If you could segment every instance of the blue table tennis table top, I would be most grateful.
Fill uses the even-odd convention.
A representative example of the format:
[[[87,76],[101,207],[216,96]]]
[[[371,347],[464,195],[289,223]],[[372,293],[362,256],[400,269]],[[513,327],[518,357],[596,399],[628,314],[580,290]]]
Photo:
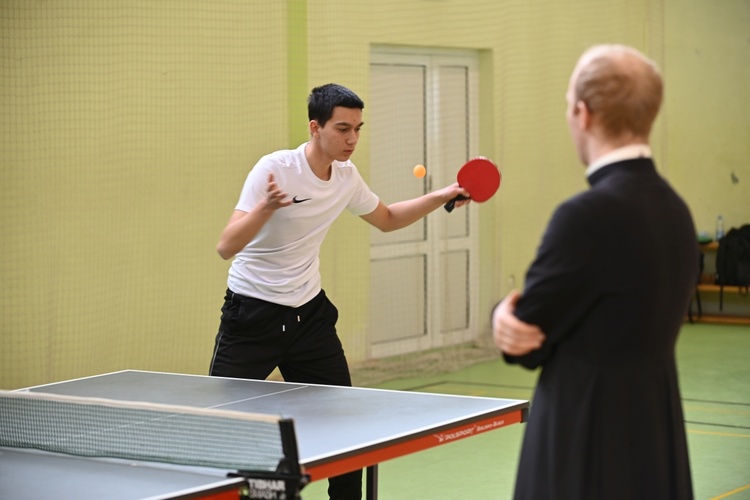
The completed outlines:
[[[387,460],[513,424],[525,421],[529,405],[528,401],[455,395],[263,381],[128,370],[33,387],[24,390],[64,395],[175,405],[277,415],[293,419],[297,440],[300,464],[313,481],[364,468],[368,468],[368,483],[377,483],[377,464]],[[29,450],[0,448],[0,498],[30,499],[51,496],[59,498],[203,498],[229,490],[237,491],[242,478],[227,478],[227,471],[141,462],[132,463],[111,459],[93,459]],[[367,498],[377,497],[377,484],[368,484]]]

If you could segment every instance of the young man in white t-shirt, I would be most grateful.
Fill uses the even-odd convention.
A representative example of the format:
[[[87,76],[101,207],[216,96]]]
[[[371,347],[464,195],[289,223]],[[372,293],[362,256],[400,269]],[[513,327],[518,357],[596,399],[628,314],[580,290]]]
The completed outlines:
[[[276,151],[260,159],[248,176],[235,209],[216,248],[223,259],[234,258],[229,273],[227,290],[210,369],[210,375],[263,380],[277,367],[287,382],[351,386],[349,368],[335,327],[339,312],[322,291],[319,269],[320,247],[332,223],[346,209],[382,231],[392,231],[410,225],[459,195],[470,196],[463,188],[455,184],[414,199],[386,205],[370,190],[350,160],[359,139],[364,104],[358,96],[346,88],[333,83],[312,89],[308,102],[310,141],[293,150]],[[331,478],[329,482],[330,499],[361,499],[361,471]],[[470,203],[467,199],[456,202],[457,207]]]

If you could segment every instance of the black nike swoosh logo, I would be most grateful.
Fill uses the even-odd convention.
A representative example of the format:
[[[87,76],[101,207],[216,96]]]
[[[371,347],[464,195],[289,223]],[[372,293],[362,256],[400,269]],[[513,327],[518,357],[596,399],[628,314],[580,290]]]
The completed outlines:
[[[310,198],[302,199],[297,199],[297,196],[295,196],[292,201],[294,203],[301,203],[310,200]]]

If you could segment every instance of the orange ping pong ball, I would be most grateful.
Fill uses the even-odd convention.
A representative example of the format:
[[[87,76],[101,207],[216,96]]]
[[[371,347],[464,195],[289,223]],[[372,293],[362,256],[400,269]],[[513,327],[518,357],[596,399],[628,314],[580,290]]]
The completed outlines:
[[[414,167],[413,172],[414,176],[418,178],[423,178],[426,174],[426,169],[424,165],[420,164],[419,164]]]

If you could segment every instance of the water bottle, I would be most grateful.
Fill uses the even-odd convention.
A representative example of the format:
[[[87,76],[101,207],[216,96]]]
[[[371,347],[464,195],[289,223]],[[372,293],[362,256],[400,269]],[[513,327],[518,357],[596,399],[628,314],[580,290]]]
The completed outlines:
[[[723,218],[720,214],[717,218],[715,240],[718,241],[724,236],[724,231]]]

